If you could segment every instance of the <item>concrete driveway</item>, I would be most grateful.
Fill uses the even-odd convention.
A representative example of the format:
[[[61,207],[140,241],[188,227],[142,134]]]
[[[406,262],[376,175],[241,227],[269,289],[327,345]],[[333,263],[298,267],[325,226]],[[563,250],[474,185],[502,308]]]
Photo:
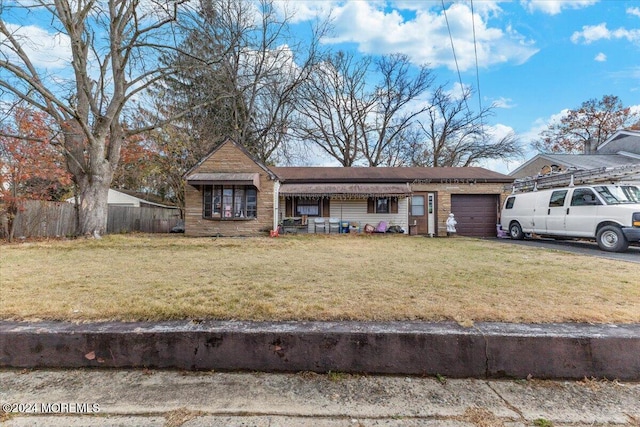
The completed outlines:
[[[630,246],[626,252],[620,253],[616,253],[606,252],[599,249],[598,245],[594,242],[575,240],[556,240],[544,238],[536,238],[532,239],[517,240],[507,239],[491,239],[500,244],[513,244],[533,247],[537,247],[599,257],[603,258],[640,263],[640,246]]]

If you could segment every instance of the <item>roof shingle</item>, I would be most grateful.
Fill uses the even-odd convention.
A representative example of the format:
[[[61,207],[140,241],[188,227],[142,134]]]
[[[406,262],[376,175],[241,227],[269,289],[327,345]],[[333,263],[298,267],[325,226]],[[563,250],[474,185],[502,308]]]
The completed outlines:
[[[316,182],[333,183],[394,183],[419,181],[464,180],[473,180],[483,182],[508,183],[513,182],[513,177],[478,167],[272,167],[270,168],[283,182],[292,183],[312,183]]]

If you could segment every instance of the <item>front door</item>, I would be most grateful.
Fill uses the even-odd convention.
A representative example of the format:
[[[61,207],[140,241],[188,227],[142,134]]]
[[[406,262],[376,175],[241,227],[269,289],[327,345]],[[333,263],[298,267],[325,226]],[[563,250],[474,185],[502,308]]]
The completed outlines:
[[[416,192],[411,196],[411,204],[409,216],[409,223],[412,227],[416,227],[416,233],[424,235],[434,233],[435,223],[434,219],[435,213],[435,209],[434,205],[435,201],[434,193]]]

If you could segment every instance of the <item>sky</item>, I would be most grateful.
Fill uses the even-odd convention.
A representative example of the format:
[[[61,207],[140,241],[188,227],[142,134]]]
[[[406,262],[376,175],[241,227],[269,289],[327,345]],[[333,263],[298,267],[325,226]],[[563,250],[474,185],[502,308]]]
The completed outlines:
[[[477,92],[470,104],[471,110],[495,104],[494,115],[487,124],[495,135],[501,136],[512,130],[518,135],[526,152],[525,157],[506,163],[499,161],[486,162],[481,165],[506,174],[536,154],[528,146],[551,121],[558,120],[567,109],[575,109],[589,99],[600,99],[605,95],[617,95],[624,104],[640,112],[640,0],[455,0],[399,0],[395,1],[335,0],[290,0],[280,4],[295,12],[294,26],[302,35],[315,19],[331,14],[333,21],[332,33],[322,40],[323,46],[370,55],[405,53],[416,64],[427,64],[436,75],[438,84],[471,86]],[[17,27],[32,42],[26,48],[31,49],[38,65],[46,67],[54,72],[68,66],[65,60],[69,49],[68,40],[52,32],[45,21],[39,21],[34,13],[27,20],[23,14],[2,16],[7,25]]]
[[[584,101],[609,95],[617,95],[625,105],[640,112],[640,0],[474,0],[449,1],[431,0],[365,1],[301,1],[294,2],[300,24],[320,13],[331,13],[333,18],[333,34],[324,40],[324,44],[333,48],[374,55],[400,52],[406,54],[417,64],[427,64],[435,73],[440,84],[456,85],[461,79],[463,85],[472,86],[477,92],[470,109],[496,105],[489,124],[497,136],[512,130],[519,136],[526,151],[526,160],[536,154],[528,146],[551,121],[558,120],[566,110],[578,108]],[[497,161],[487,162],[483,165],[499,172],[509,172],[524,162],[524,158],[508,163]]]

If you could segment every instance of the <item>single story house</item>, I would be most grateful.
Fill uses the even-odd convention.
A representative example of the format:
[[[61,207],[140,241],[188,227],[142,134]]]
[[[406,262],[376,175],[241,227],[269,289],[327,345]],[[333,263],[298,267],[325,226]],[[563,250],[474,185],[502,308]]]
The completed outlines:
[[[437,236],[446,236],[446,219],[452,211],[458,223],[457,230],[460,235],[487,237],[495,236],[501,202],[510,191],[512,177],[477,167],[441,167],[437,168],[405,167],[268,167],[256,159],[243,147],[228,138],[185,174],[185,234],[193,236],[235,236],[265,233],[280,227],[285,231],[318,232],[327,233],[357,229],[362,232],[366,224],[378,226],[381,222],[407,233]]]

